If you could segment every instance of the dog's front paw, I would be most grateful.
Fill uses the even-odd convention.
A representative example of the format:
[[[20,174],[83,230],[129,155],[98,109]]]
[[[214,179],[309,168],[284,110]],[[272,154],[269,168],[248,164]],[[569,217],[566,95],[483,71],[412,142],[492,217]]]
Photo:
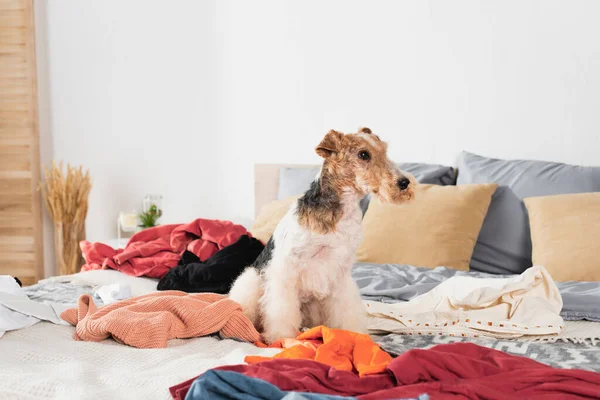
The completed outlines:
[[[287,328],[289,329],[284,329],[268,330],[264,332],[262,336],[265,343],[270,345],[278,340],[283,339],[296,338],[300,333],[300,331],[294,328]]]
[[[348,314],[349,313],[344,316],[344,319],[340,321],[340,319],[327,321],[327,326],[338,329],[345,330],[357,333],[364,334],[368,333],[367,324],[367,320],[366,316],[359,313]]]

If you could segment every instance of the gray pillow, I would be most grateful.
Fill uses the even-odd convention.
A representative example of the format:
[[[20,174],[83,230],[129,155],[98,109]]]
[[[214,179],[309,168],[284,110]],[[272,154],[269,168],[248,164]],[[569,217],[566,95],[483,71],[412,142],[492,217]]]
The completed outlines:
[[[291,196],[299,195],[307,191],[319,172],[320,167],[308,168],[281,167],[280,170],[278,194],[278,199],[281,200]]]
[[[292,196],[304,193],[318,174],[320,167],[308,168],[281,167],[280,172],[278,199],[283,199]],[[455,170],[451,167],[439,165],[416,163],[400,163],[399,166],[402,170],[413,174],[419,183],[442,185],[453,185],[455,181]],[[369,195],[359,202],[364,215],[368,207],[369,201]]]
[[[528,216],[523,199],[528,197],[600,191],[600,167],[583,167],[551,162],[518,160],[503,160],[488,158],[464,152],[458,158],[458,173],[457,184],[497,183],[499,186],[494,194],[476,244],[470,264],[471,270],[497,274],[519,274],[532,265],[532,249]]]

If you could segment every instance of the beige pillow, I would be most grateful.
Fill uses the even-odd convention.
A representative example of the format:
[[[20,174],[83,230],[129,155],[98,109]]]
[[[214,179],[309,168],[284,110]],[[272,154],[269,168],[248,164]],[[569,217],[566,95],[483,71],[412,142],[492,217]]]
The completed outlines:
[[[528,210],[531,230],[533,264],[544,266],[555,281],[600,281],[600,192],[591,193],[571,194],[528,198],[524,200]]]
[[[402,205],[384,204],[375,199],[371,201],[363,222],[363,240],[357,252],[357,260],[362,262],[407,264],[432,268],[442,266],[467,271],[477,238],[485,217],[493,194],[497,188],[497,184],[469,184],[455,186],[417,185],[413,201]]]
[[[290,207],[301,196],[291,196],[281,200],[274,201],[263,206],[258,215],[255,222],[249,231],[252,235],[254,237],[266,244],[272,235],[278,224],[288,211]]]

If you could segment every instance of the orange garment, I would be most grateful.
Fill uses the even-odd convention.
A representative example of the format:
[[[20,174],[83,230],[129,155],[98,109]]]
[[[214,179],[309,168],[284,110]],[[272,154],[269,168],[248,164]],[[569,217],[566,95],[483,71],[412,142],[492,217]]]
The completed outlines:
[[[271,358],[258,356],[246,356],[244,361],[250,364],[268,360],[284,358],[289,359],[309,359],[325,364],[340,370],[355,372],[362,376],[383,372],[392,358],[389,354],[380,349],[378,345],[373,342],[369,335],[329,328],[324,326],[318,326],[300,334],[296,339],[299,343],[294,342],[294,339],[287,339],[279,340],[269,347],[285,347],[291,345],[280,353]],[[314,341],[321,341],[320,345]]]
[[[139,348],[166,348],[168,339],[198,337],[220,332],[223,337],[240,339],[251,342],[259,340],[260,336],[250,321],[242,312],[241,306],[223,295],[208,293],[189,294],[178,291],[162,291],[132,298],[97,308],[90,295],[84,294],[78,299],[78,307],[64,311],[61,315],[62,319],[76,326],[74,339],[97,342],[112,337],[118,342]]]

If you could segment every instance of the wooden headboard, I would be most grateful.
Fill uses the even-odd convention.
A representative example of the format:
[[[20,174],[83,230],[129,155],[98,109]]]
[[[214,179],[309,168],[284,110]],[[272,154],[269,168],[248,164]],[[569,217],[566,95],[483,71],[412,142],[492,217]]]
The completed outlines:
[[[257,215],[263,206],[277,199],[278,195],[279,185],[280,169],[285,167],[302,168],[313,168],[318,165],[296,164],[255,164],[254,171],[255,193],[255,216]]]

